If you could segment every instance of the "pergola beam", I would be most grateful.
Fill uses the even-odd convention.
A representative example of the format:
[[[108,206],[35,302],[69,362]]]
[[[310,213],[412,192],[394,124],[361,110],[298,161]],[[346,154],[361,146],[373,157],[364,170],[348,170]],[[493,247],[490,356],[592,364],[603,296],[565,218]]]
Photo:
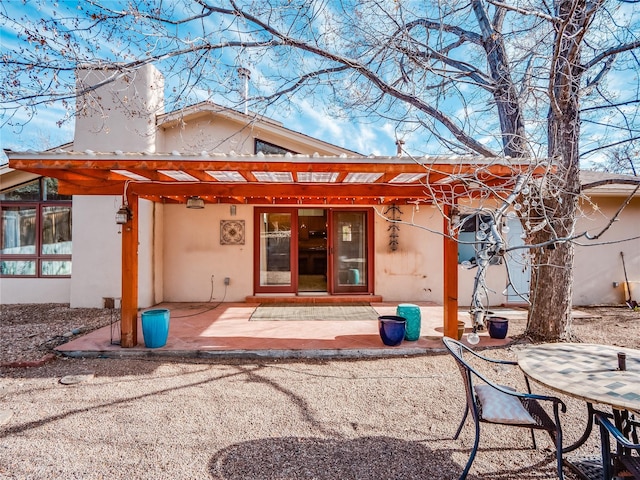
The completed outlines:
[[[421,203],[441,203],[444,216],[443,231],[444,335],[456,338],[457,332],[458,304],[458,243],[449,233],[449,220],[457,197],[480,195],[478,187],[484,187],[483,195],[500,195],[500,191],[511,191],[517,175],[543,176],[549,168],[547,163],[535,164],[525,159],[436,157],[417,161],[404,157],[357,157],[353,158],[298,156],[265,157],[260,155],[231,157],[223,156],[148,154],[99,154],[75,152],[20,153],[7,151],[11,168],[59,179],[59,193],[73,195],[122,195],[132,215],[128,222],[122,226],[122,296],[121,347],[128,348],[136,346],[138,335],[138,199],[169,203],[184,202],[189,196],[198,196],[210,203],[363,205]],[[292,182],[279,183],[257,180],[258,172],[276,173],[286,172],[291,174]],[[300,182],[303,173],[332,173],[332,183]],[[371,181],[350,182],[354,173],[377,179]],[[184,181],[172,173],[180,171],[189,174],[193,181]],[[403,179],[421,177],[418,181],[403,183]],[[217,179],[210,172],[221,172]],[[416,174],[400,178],[399,174]]]

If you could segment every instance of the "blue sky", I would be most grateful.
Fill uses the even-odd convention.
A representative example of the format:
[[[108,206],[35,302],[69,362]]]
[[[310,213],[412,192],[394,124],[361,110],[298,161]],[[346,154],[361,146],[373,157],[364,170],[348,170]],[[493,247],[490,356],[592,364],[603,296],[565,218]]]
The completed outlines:
[[[273,109],[267,112],[267,116],[283,123],[285,127],[305,134],[366,155],[394,155],[396,150],[393,126],[384,122],[368,123],[358,123],[345,119],[339,119],[329,114],[308,99],[293,97],[291,101],[291,109]],[[22,151],[30,149],[41,150],[72,141],[74,128],[73,119],[59,101],[39,108],[30,121],[26,121],[31,115],[31,111],[19,110],[9,124],[0,125],[0,148],[9,149]],[[34,18],[50,16],[55,10],[59,16],[66,9],[69,14],[84,13],[77,8],[78,2],[74,1],[48,2],[41,6],[29,1],[23,2],[17,1],[6,3],[0,7],[11,17],[18,19],[22,16]],[[0,44],[3,50],[20,45],[14,29],[19,29],[21,25],[9,25],[5,24],[0,27]],[[216,96],[211,100],[229,107],[238,99]],[[170,92],[179,80],[171,76],[167,80],[166,91]],[[106,58],[110,58],[109,45],[102,52]],[[6,156],[0,152],[0,162],[6,162]],[[157,65],[161,72],[166,75],[161,65]],[[254,71],[252,83],[259,72]],[[117,51],[118,46],[114,44],[110,47]],[[115,7],[117,2],[108,2]],[[204,91],[202,100],[208,95]],[[250,87],[250,96],[254,87]],[[188,35],[187,31],[180,35]],[[17,123],[21,126],[10,125]]]

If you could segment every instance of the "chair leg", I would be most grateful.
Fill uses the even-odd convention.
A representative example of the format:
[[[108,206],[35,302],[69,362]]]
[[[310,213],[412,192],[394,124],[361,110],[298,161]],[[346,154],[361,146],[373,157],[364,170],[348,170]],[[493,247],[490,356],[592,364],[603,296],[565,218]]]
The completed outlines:
[[[559,428],[556,432],[556,454],[557,464],[558,476],[559,480],[563,480],[564,477],[562,468],[563,464],[563,460],[562,453],[563,455],[562,440],[562,433]]]
[[[479,422],[475,421],[475,436],[474,445],[464,470],[462,474],[459,478],[459,480],[465,480],[467,476],[472,464],[478,449],[479,443],[480,433],[480,429]]]
[[[536,438],[535,440],[534,428],[530,429],[531,438],[532,438],[533,449],[537,449]]]
[[[609,479],[613,477],[611,454],[611,446],[610,442],[609,433],[605,428],[601,426],[600,428],[601,442],[601,450],[603,470],[603,478]]]
[[[455,440],[457,440],[459,436],[467,418],[469,412],[469,408],[468,405],[467,405],[462,419],[456,432],[453,438]]]

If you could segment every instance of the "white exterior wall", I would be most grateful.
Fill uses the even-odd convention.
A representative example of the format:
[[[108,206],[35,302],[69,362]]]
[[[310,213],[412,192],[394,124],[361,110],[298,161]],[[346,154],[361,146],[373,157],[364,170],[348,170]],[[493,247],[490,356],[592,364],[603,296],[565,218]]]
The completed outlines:
[[[162,301],[162,296],[155,291],[155,267],[156,263],[154,260],[157,253],[157,248],[155,244],[157,231],[154,227],[155,210],[156,208],[155,203],[147,200],[140,200],[138,209],[139,219],[139,240],[138,259],[138,308],[146,308]]]
[[[150,285],[152,285],[153,296],[150,300],[149,305],[153,305],[164,301],[164,261],[163,257],[164,253],[164,205],[160,203],[154,203],[153,220],[153,250],[152,248],[153,256],[151,260],[154,269],[150,273]]]
[[[14,278],[6,277],[0,279],[0,304],[44,303],[69,303],[69,299],[71,284],[71,278]]]
[[[574,290],[573,301],[574,305],[621,304],[625,302],[624,273],[620,252],[623,252],[628,276],[631,286],[633,300],[640,301],[640,237],[640,198],[635,197],[622,212],[618,221],[614,222],[610,229],[597,240],[579,239],[576,248],[574,267]],[[607,224],[624,201],[624,197],[617,198],[592,196],[592,204],[582,204],[583,216],[577,220],[576,232],[587,230],[593,235],[599,233]],[[633,240],[621,242],[617,241],[630,238]],[[619,285],[614,288],[614,282]],[[597,211],[593,206],[597,204]]]
[[[70,298],[66,300],[73,307],[95,308],[104,306],[103,298],[107,297],[116,298],[121,298],[121,237],[118,233],[120,228],[115,222],[115,215],[121,204],[121,197],[111,196],[73,196],[73,234],[72,272]]]
[[[242,154],[255,154],[255,139],[259,139],[301,154],[338,155],[342,153],[354,154],[348,150],[324,143],[310,137],[290,131],[284,135],[280,126],[276,126],[270,122],[266,125],[258,123],[247,125],[247,117],[232,118],[228,114],[216,115],[214,110],[203,110],[200,114],[190,115],[182,122],[173,122],[161,127],[159,132],[157,146],[158,151],[165,152],[177,151],[194,152],[206,151],[210,153],[218,152]]]
[[[175,150],[180,151],[190,151],[197,152],[205,150],[211,152],[229,152],[233,151],[239,154],[254,154],[254,143],[251,129],[237,123],[231,123],[222,118],[208,115],[203,117],[189,120],[188,124],[182,128],[178,126],[162,129],[162,138],[158,146],[159,151],[170,152]]]
[[[164,205],[163,263],[164,273],[164,301],[173,302],[186,302],[229,301],[244,301],[246,296],[253,294],[253,206],[237,205],[236,217],[230,217],[228,204],[220,205],[208,205],[203,209],[187,209],[185,205]],[[245,245],[220,245],[220,220],[245,220]],[[230,277],[230,283],[225,292],[224,277]]]
[[[407,225],[399,225],[397,250],[391,251],[389,223],[379,215],[375,215],[375,293],[383,296],[384,301],[429,301],[441,303],[443,296],[442,260],[443,244],[441,236],[423,229]],[[442,231],[442,216],[436,208],[422,206],[417,213],[412,205],[400,205],[402,213],[401,220],[409,222],[414,211],[413,222],[431,230]],[[388,209],[384,206],[376,206],[376,210],[383,213]]]
[[[253,205],[237,205],[237,216],[229,217],[229,205],[208,205],[203,210],[191,210],[182,205],[163,205],[141,200],[139,207],[140,241],[139,258],[139,307],[146,308],[162,301],[210,301],[213,280],[213,301],[241,301],[253,292]],[[102,307],[104,297],[120,298],[121,294],[121,238],[114,217],[122,199],[116,196],[75,196],[73,202],[73,275],[71,279],[20,279],[4,278],[0,280],[0,303],[69,303],[74,307]],[[442,265],[442,236],[407,224],[400,227],[397,251],[390,251],[388,223],[375,215],[375,293],[392,302],[423,301],[442,303],[443,290]],[[620,253],[624,251],[628,276],[632,283],[632,296],[637,301],[640,297],[640,239],[619,243],[615,241],[640,235],[640,225],[634,220],[640,216],[640,199],[635,199],[623,212],[619,220],[598,242],[582,241],[586,246],[576,246],[574,305],[621,304],[625,301],[624,278]],[[576,231],[587,229],[593,234],[599,231],[618,208],[622,200],[596,196],[597,210],[583,205],[584,217],[579,219]],[[245,246],[220,246],[220,219],[245,219]],[[504,265],[490,266],[487,280],[492,291],[489,306],[501,305],[507,299],[502,294],[507,282]],[[438,209],[422,206],[414,218],[415,223],[435,231],[442,230],[442,218]],[[459,266],[459,304],[464,307],[470,303],[475,269],[466,270]],[[402,206],[404,220],[409,220],[414,206]],[[230,277],[231,281],[225,296],[224,277]]]
[[[122,245],[121,226],[115,223],[115,215],[121,204],[121,198],[117,196],[74,196],[73,205],[73,260],[70,294],[61,302],[70,303],[71,307],[102,308],[104,304],[104,298],[121,298],[121,257]],[[154,240],[153,217],[154,203],[142,200],[139,205],[139,307],[144,308],[157,303],[154,288]]]
[[[164,112],[164,79],[158,70],[150,64],[82,96],[77,99],[74,140],[74,150],[79,151],[89,150],[104,152],[119,150],[126,152],[156,151],[156,115]],[[78,69],[76,73],[76,83],[79,91],[88,86],[95,85],[116,74],[114,70]]]
[[[389,224],[381,216],[376,216],[375,229],[375,258],[376,278],[375,293],[382,296],[385,301],[395,302],[412,301],[426,301],[442,304],[444,293],[443,260],[443,236],[436,232],[442,232],[444,223],[441,212],[435,207],[422,205],[417,212],[412,205],[404,205],[400,207],[403,213],[401,219],[406,222],[412,222],[418,226],[401,225],[398,234],[398,249],[392,252],[389,246]],[[507,277],[504,265],[489,266],[487,277],[488,286],[494,291],[490,293],[489,306],[505,304],[506,296],[502,294],[506,286]],[[471,299],[476,269],[468,270],[458,266],[458,301],[460,306],[469,306]],[[376,207],[378,211],[386,211],[384,207]]]

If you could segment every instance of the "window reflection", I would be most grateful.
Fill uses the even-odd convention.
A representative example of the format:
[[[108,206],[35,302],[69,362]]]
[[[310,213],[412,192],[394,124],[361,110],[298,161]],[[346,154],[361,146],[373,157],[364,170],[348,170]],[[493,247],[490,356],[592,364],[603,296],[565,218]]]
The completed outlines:
[[[32,181],[5,189],[0,194],[1,205],[0,211],[0,276],[69,276],[71,272],[72,234],[72,207],[69,196],[59,195],[57,179],[39,178]]]

